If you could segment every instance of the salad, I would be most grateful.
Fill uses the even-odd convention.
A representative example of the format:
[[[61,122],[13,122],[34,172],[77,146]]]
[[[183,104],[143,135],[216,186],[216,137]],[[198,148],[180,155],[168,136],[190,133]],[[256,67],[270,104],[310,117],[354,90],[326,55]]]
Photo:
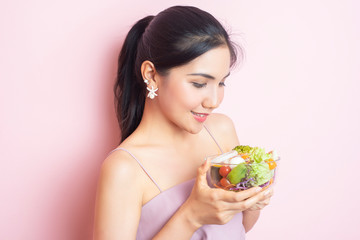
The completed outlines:
[[[219,155],[211,159],[210,179],[213,186],[227,190],[236,191],[245,190],[254,186],[267,187],[272,184],[275,178],[275,173],[277,165],[277,161],[280,159],[274,151],[266,152],[264,148],[256,147],[252,147],[245,145],[241,145],[234,147],[232,151]]]

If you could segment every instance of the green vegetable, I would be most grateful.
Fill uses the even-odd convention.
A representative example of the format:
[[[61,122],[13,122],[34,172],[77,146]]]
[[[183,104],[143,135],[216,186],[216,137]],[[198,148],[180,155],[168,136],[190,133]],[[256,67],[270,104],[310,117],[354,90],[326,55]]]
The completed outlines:
[[[254,163],[249,165],[251,168],[249,176],[246,178],[253,178],[254,181],[252,185],[254,186],[258,186],[263,184],[267,182],[271,179],[273,175],[271,170],[269,169],[269,165],[266,163]]]
[[[241,163],[231,170],[229,174],[228,173],[227,178],[230,182],[231,183],[235,185],[240,182],[241,182],[242,179],[245,178],[247,170],[246,164],[245,163]]]
[[[236,146],[233,150],[235,150],[239,153],[250,153],[250,152],[253,148],[247,145],[238,145],[240,146]]]
[[[271,158],[271,154],[266,153],[265,150],[265,149],[257,147],[253,148],[250,154],[250,158],[254,160],[255,162],[260,163],[267,160]]]
[[[259,186],[264,184],[271,180],[274,174],[274,173],[270,168],[268,163],[270,158],[273,163],[274,161],[273,153],[266,153],[264,148],[256,147],[251,147],[247,145],[239,145],[234,148],[239,154],[248,156],[247,163],[244,163],[237,166],[227,175],[227,179],[234,185],[239,184],[246,184],[246,187]]]

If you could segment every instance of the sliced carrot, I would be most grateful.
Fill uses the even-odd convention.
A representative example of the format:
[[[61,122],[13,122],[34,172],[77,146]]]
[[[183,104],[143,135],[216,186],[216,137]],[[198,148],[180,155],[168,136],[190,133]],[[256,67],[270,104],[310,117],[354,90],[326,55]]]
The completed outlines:
[[[250,157],[246,154],[242,154],[241,157],[244,159],[246,159]]]
[[[229,190],[231,188],[235,187],[235,185],[233,184],[229,184],[229,185],[224,188],[224,189]]]
[[[273,178],[271,178],[270,181],[269,185],[271,185],[273,182]]]
[[[269,159],[266,161],[264,161],[268,163],[269,167],[270,171],[271,170],[275,169],[277,165],[275,161],[273,159]]]
[[[220,185],[220,186],[216,184],[212,184],[217,188],[219,188],[223,189],[228,190],[233,187],[235,187],[235,185],[234,184],[230,184],[225,187],[224,187]]]

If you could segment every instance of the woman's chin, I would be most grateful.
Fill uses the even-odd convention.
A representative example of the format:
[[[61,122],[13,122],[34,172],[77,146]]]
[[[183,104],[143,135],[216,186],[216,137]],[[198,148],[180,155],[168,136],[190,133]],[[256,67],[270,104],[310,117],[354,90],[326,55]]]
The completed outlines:
[[[190,133],[192,134],[196,134],[200,133],[203,128],[203,124],[195,124],[197,125],[192,125],[192,126],[186,129],[185,130]]]

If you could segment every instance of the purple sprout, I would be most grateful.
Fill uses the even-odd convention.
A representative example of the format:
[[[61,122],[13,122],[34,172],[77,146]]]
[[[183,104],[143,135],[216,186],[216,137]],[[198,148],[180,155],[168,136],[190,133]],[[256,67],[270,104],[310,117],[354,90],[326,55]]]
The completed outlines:
[[[243,181],[238,183],[235,187],[229,188],[229,190],[236,191],[242,190],[246,190],[252,187],[253,187],[251,183],[253,183],[256,181],[252,178],[248,179],[246,179]],[[270,185],[270,181],[267,182],[261,185],[258,186],[262,188]],[[274,174],[272,178],[274,182],[275,178],[276,172],[274,169]],[[249,171],[248,169],[248,173],[249,175]]]

